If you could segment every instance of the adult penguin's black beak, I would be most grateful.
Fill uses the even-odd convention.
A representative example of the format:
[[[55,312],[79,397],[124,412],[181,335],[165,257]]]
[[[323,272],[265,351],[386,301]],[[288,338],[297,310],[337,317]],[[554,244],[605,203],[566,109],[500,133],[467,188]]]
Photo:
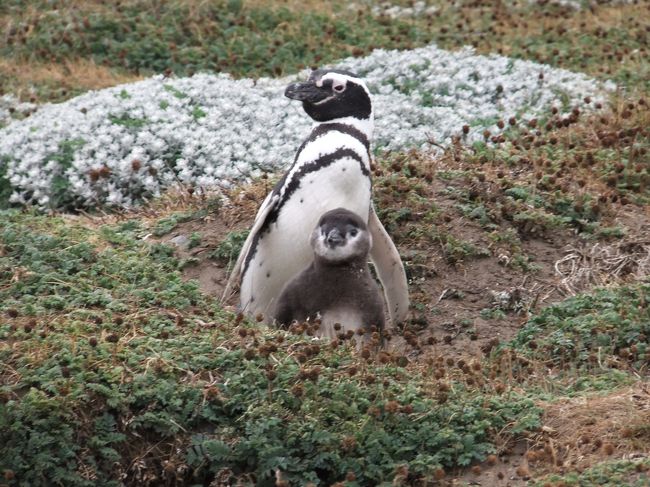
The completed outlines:
[[[317,103],[332,95],[328,89],[316,86],[313,82],[308,81],[308,82],[290,84],[285,91],[285,96],[291,99],[311,103]]]

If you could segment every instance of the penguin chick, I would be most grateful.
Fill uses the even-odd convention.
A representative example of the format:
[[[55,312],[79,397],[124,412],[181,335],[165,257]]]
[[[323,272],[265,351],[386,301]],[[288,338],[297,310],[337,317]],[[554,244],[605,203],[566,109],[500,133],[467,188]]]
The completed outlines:
[[[384,290],[389,316],[394,323],[403,320],[408,310],[408,292],[405,272],[396,248],[377,216],[371,201],[370,143],[374,125],[373,110],[369,91],[363,80],[350,72],[334,70],[314,70],[306,82],[290,84],[284,94],[291,99],[301,101],[304,110],[315,123],[310,134],[298,149],[293,164],[262,203],[248,237],[243,246],[224,292],[224,299],[228,299],[231,290],[240,283],[240,309],[249,315],[269,318],[276,306],[279,293],[287,283],[311,262],[313,252],[304,236],[312,231],[322,214],[337,207],[345,208],[359,215],[366,224],[375,242],[370,255]]]
[[[372,244],[372,237],[363,219],[354,213],[343,208],[337,208],[322,215],[310,238],[314,259],[310,265],[287,283],[280,295],[275,313],[275,319],[278,324],[286,326],[294,322],[314,322],[320,318],[319,336],[334,338],[340,333],[350,330],[356,333],[360,328],[366,333],[374,329],[381,331],[384,325],[383,301],[379,287],[371,276],[367,261]],[[340,330],[335,329],[336,323],[340,324]]]

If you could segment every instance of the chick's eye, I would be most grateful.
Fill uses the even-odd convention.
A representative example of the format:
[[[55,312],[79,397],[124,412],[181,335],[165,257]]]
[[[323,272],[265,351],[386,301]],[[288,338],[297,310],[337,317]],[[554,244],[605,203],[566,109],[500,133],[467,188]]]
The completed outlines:
[[[345,89],[345,85],[336,85],[333,87],[334,91],[335,91],[339,93],[343,92]]]
[[[357,235],[358,233],[359,232],[355,229],[353,229],[350,231],[350,235],[353,237]]]

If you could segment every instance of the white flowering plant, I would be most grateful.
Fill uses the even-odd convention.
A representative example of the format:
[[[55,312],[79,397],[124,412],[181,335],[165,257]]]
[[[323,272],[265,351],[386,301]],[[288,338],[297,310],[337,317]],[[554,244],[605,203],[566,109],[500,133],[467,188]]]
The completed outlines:
[[[284,87],[294,78],[234,79],[227,75],[201,73],[188,78],[167,78],[160,75],[138,82],[90,92],[60,104],[44,105],[28,119],[10,122],[0,130],[0,188],[10,186],[10,203],[36,205],[42,208],[72,208],[102,206],[129,207],[178,183],[206,189],[222,186],[266,172],[284,169],[292,160],[294,152],[311,126],[300,105],[283,97]],[[375,151],[431,148],[430,141],[443,146],[466,125],[471,128],[465,139],[468,143],[482,139],[484,130],[499,133],[498,120],[511,117],[528,118],[540,116],[552,106],[568,112],[587,96],[596,102],[604,100],[614,84],[596,82],[587,76],[527,61],[515,60],[495,55],[479,56],[470,48],[451,53],[432,45],[409,51],[376,50],[365,58],[348,58],[334,66],[352,71],[364,78],[374,96],[376,123],[374,143]]]

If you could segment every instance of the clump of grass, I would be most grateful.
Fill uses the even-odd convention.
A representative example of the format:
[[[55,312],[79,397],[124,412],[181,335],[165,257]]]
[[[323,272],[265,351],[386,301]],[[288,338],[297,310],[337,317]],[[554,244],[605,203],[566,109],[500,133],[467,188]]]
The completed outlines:
[[[600,463],[580,473],[574,472],[564,475],[552,474],[534,482],[534,487],[543,487],[547,485],[555,485],[589,487],[616,487],[621,485],[625,485],[631,487],[641,487],[648,484],[650,477],[648,473],[650,469],[650,461],[646,459],[639,460],[622,460]]]
[[[650,347],[647,342],[650,335],[650,308],[648,300],[650,287],[647,283],[616,288],[596,290],[592,293],[577,296],[544,309],[527,323],[512,342],[511,347],[527,356],[554,366],[565,367],[597,371],[602,369],[631,367],[638,370],[645,370],[650,356]]]
[[[210,257],[226,265],[234,261],[238,256],[247,237],[248,237],[249,231],[238,231],[234,232],[230,232],[217,246],[214,251],[210,253]]]

